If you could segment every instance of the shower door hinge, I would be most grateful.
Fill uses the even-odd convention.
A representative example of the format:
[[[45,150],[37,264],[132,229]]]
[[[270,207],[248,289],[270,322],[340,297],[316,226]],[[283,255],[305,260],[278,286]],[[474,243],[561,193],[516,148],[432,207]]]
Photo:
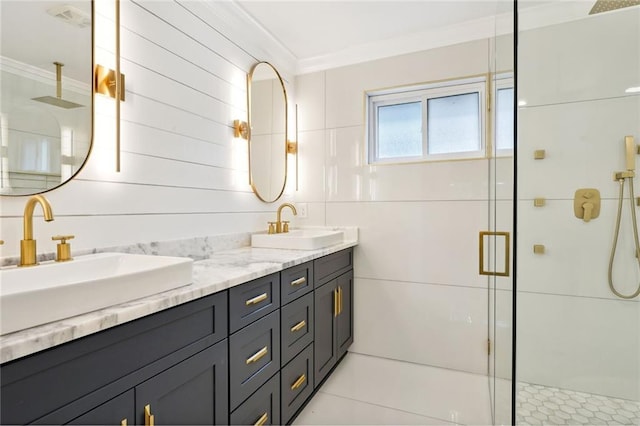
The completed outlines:
[[[487,339],[487,351],[488,355],[491,355],[491,340],[489,339]]]

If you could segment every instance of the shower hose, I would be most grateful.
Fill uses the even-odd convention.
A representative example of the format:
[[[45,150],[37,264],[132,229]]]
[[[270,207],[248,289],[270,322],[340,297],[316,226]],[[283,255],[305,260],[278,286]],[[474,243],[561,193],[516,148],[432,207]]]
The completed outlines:
[[[619,179],[620,188],[616,226],[614,234],[613,245],[611,252],[609,264],[608,275],[609,286],[612,292],[618,297],[626,299],[631,299],[640,295],[640,284],[639,282],[638,287],[634,293],[629,295],[622,294],[615,289],[612,276],[613,270],[613,264],[620,230],[622,210],[624,194],[624,184],[626,179]],[[640,268],[640,245],[638,231],[637,221],[634,203],[634,195],[633,178],[628,178],[629,182],[630,196],[630,202],[632,222],[635,244],[637,262]]]

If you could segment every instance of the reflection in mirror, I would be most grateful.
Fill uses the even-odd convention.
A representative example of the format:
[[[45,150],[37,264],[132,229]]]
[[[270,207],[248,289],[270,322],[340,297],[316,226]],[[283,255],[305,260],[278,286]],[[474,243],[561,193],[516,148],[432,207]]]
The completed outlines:
[[[92,28],[93,4],[92,0],[72,0],[68,1],[46,0],[37,1],[1,0],[0,8],[0,195],[28,195],[43,192],[59,186],[74,176],[82,167],[91,149],[93,110],[93,33]]]
[[[287,99],[284,84],[277,70],[267,62],[260,62],[254,66],[249,75],[248,80],[249,112],[249,125],[251,130],[249,134],[249,154],[251,186],[258,197],[264,202],[273,202],[280,198],[285,189],[287,162],[286,152],[287,142]]]

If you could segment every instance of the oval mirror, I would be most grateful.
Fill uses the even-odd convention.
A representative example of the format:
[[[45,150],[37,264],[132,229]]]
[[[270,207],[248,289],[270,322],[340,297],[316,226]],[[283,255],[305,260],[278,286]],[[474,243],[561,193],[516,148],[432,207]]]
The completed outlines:
[[[0,2],[0,128],[0,195],[30,195],[48,191],[63,184],[79,172],[85,163],[91,149],[93,126],[93,5],[92,0],[57,0],[4,1]]]
[[[249,135],[249,166],[250,180],[253,191],[262,201],[273,202],[280,198],[285,189],[287,173],[287,98],[285,86],[279,73],[272,65],[266,62],[260,62],[253,67],[248,76],[248,122],[250,130]]]

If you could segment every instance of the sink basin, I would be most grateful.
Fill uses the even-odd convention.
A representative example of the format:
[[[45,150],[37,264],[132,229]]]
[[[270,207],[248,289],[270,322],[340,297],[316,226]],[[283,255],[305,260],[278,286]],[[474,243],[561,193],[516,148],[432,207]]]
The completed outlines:
[[[251,243],[252,247],[289,249],[308,250],[315,250],[343,242],[343,232],[335,230],[315,229],[295,229],[287,233],[273,234],[262,233],[252,234]]]
[[[13,267],[0,270],[0,335],[59,320],[154,294],[192,283],[192,259],[175,257],[117,253],[101,253],[78,257],[68,262],[48,262],[32,267]]]

